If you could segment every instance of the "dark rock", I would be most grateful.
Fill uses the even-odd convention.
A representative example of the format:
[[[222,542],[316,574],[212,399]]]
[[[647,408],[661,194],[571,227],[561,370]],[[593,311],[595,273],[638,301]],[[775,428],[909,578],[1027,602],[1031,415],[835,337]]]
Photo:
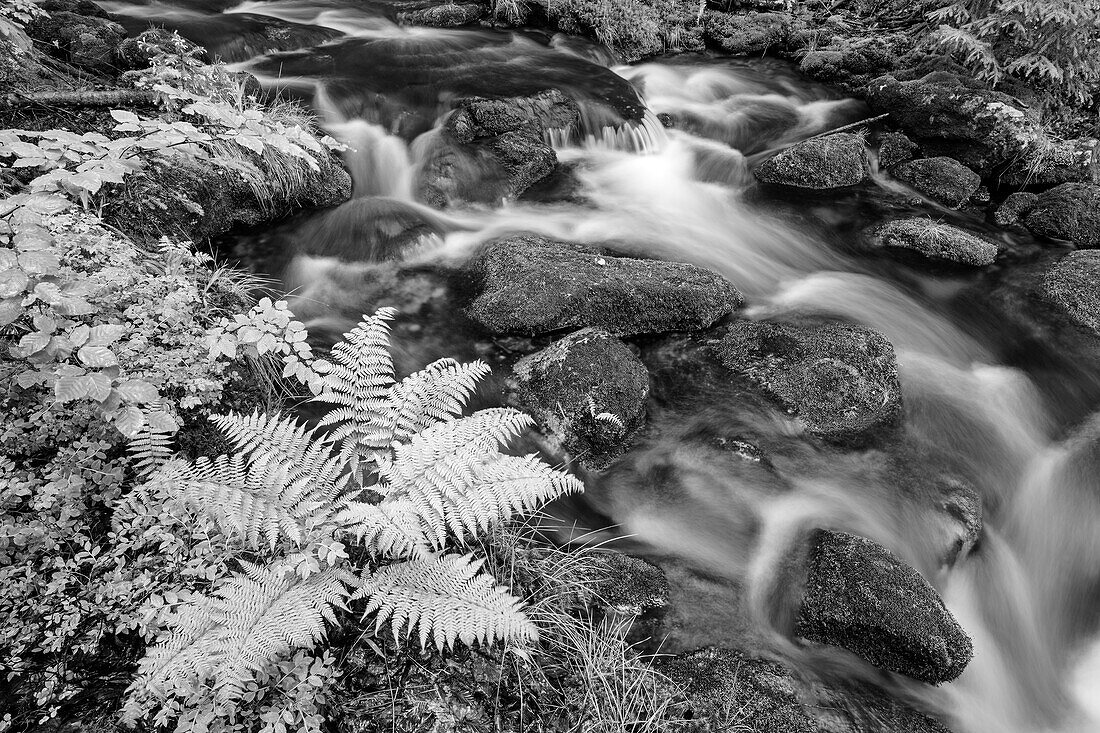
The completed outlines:
[[[428,26],[445,28],[456,27],[473,24],[489,13],[489,6],[478,3],[448,3],[397,14],[398,22],[403,24]]]
[[[983,529],[983,509],[981,497],[973,486],[966,482],[952,477],[940,477],[936,483],[940,493],[936,506],[940,514],[936,530],[942,537],[938,543],[942,547],[941,560],[944,564],[952,565],[960,558],[965,557],[980,539]]]
[[[540,424],[568,453],[590,469],[603,468],[623,453],[631,438],[643,424],[649,388],[649,376],[643,364],[626,345],[605,331],[593,328],[586,328],[568,335],[540,352],[519,359],[508,382],[508,402],[536,417]]]
[[[810,189],[829,189],[857,185],[867,179],[867,163],[863,138],[857,134],[837,133],[798,143],[761,164],[755,169],[754,174],[760,182]]]
[[[790,32],[791,20],[789,15],[781,13],[757,12],[729,13],[706,10],[703,16],[704,37],[719,46],[725,52],[737,55],[762,55],[770,49],[776,50],[784,44]]]
[[[661,569],[643,560],[617,552],[611,551],[592,554],[586,558],[592,572],[593,579],[591,590],[596,602],[619,613],[637,615],[647,611],[664,607],[668,602],[670,589],[668,581]]]
[[[657,668],[683,687],[692,705],[692,718],[704,720],[711,719],[716,725],[716,730],[749,730],[761,733],[818,733],[819,729],[807,713],[800,696],[801,683],[789,669],[773,661],[751,656],[733,649],[707,648],[683,654],[660,662]]]
[[[822,733],[952,733],[942,723],[891,697],[878,689],[862,684],[847,684],[843,685],[827,685],[816,688],[816,704],[807,709],[818,724]]]
[[[945,74],[932,74],[919,80],[900,81],[890,76],[879,77],[867,86],[867,103],[875,113],[886,113],[929,154],[951,156],[971,168],[983,173],[1024,158],[1046,139],[1039,121],[1013,97],[999,92],[965,86],[958,78]]]
[[[40,5],[49,15],[32,19],[25,27],[27,35],[40,43],[44,51],[76,66],[98,72],[109,72],[113,70],[118,47],[126,35],[125,28],[110,19],[100,7],[86,0],[49,0]]]
[[[554,88],[528,97],[515,97],[503,99],[469,98],[460,101],[455,113],[447,120],[447,129],[458,142],[466,143],[511,132],[518,132],[541,136],[549,130],[567,129],[578,124],[580,119],[580,111],[577,103]]]
[[[831,441],[861,442],[874,436],[895,423],[901,412],[901,394],[894,349],[881,334],[861,326],[823,322],[798,325],[792,323],[736,321],[712,347],[725,367],[746,376],[758,384],[785,409],[798,416],[810,432]]]
[[[881,168],[888,169],[912,159],[919,148],[912,140],[902,133],[894,132],[889,132],[882,135],[879,140],[879,164]]]
[[[1049,139],[1030,152],[1025,159],[1015,162],[999,176],[1000,184],[1017,186],[1032,185],[1055,185],[1069,182],[1100,183],[1100,141],[1094,138],[1081,138],[1066,141]]]
[[[918,159],[903,163],[893,168],[891,172],[897,179],[907,184],[922,194],[949,208],[957,209],[976,193],[981,185],[981,177],[954,159],[947,157],[935,157]]]
[[[1069,240],[1078,248],[1089,248],[1100,247],[1100,185],[1080,183],[1065,183],[1040,193],[1037,201],[1024,218],[1025,224],[1033,233],[1052,238]]]
[[[985,266],[994,262],[998,252],[997,245],[953,226],[927,218],[913,218],[892,221],[872,230],[871,240],[872,246],[912,250],[929,258],[975,266]]]
[[[1043,278],[1043,294],[1076,325],[1090,331],[1096,335],[1100,335],[1100,250],[1074,251],[1060,260]]]
[[[524,234],[490,242],[466,268],[479,284],[480,291],[466,312],[493,333],[544,333],[592,326],[620,335],[703,329],[742,305],[742,297],[728,281],[711,271],[694,265],[610,256],[598,250]]]
[[[934,684],[957,679],[973,655],[972,643],[929,583],[918,573],[881,546],[867,539],[841,532],[821,530],[812,538],[808,579],[796,626],[796,633],[807,640],[845,648],[880,668]]]
[[[1015,192],[1006,197],[994,213],[994,220],[998,225],[1006,227],[1021,224],[1023,217],[1035,207],[1039,200],[1039,196],[1035,193],[1025,192]]]
[[[881,37],[871,38],[845,38],[834,45],[807,51],[800,62],[800,71],[816,80],[833,83],[852,84],[890,71],[898,67],[898,58],[888,43],[884,43]]]

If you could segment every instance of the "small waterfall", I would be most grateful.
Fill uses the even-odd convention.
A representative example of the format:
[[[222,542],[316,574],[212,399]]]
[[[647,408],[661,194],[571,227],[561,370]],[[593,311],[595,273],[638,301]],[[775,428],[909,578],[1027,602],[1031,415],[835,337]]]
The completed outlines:
[[[583,115],[580,130],[570,129],[556,129],[547,131],[545,137],[547,143],[556,149],[579,147],[589,150],[619,151],[631,153],[646,154],[659,152],[667,143],[669,138],[659,118],[647,108],[641,121],[615,124],[601,124],[592,121],[589,115]]]

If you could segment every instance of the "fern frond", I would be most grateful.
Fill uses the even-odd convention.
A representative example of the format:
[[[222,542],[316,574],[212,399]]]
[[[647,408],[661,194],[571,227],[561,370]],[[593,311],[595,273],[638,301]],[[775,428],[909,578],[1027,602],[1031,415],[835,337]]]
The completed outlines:
[[[130,440],[126,448],[130,455],[133,466],[139,478],[147,478],[168,461],[173,455],[173,436],[178,430],[178,425],[171,416],[163,412],[151,412],[141,428]],[[157,415],[163,416],[158,420]]]
[[[407,377],[393,387],[390,397],[392,415],[389,427],[389,444],[406,442],[415,434],[438,422],[454,419],[460,415],[480,381],[490,374],[490,367],[480,360],[462,365],[454,359],[444,358]]]
[[[377,505],[360,502],[349,502],[334,518],[334,522],[345,531],[354,534],[358,542],[373,555],[384,558],[419,558],[429,554],[433,548],[440,548],[443,544],[435,535],[429,537],[426,525],[415,505],[408,498],[387,499]]]
[[[350,573],[333,569],[303,579],[281,567],[263,567],[242,561],[245,571],[224,582],[211,594],[183,607],[167,637],[152,647],[140,664],[137,678],[131,687],[131,693],[148,693],[162,700],[174,693],[187,694],[206,682],[211,682],[217,696],[224,700],[239,698],[256,671],[279,656],[297,648],[312,648],[325,637],[325,623],[336,623],[334,607],[343,608],[348,591],[346,586],[358,582]]]
[[[376,630],[389,622],[395,638],[399,640],[403,632],[408,636],[417,630],[421,646],[426,647],[429,637],[440,651],[459,642],[469,645],[479,642],[485,644],[498,640],[521,645],[538,640],[537,627],[524,615],[522,602],[497,583],[492,576],[479,572],[483,561],[473,559],[472,555],[447,554],[442,556],[393,564],[372,572],[366,572],[360,581],[360,588],[352,595],[352,599],[367,597],[368,601],[363,618],[375,613]]]

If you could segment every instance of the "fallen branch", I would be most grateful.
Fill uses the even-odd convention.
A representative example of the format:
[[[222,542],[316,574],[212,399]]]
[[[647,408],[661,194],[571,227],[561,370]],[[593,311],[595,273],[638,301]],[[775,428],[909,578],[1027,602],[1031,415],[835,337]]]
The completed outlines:
[[[759,158],[777,153],[795,145],[829,135],[869,124],[888,117],[890,113],[885,113],[880,115],[855,122],[828,130],[822,132],[801,140],[794,141],[771,149],[752,154],[751,158]]]
[[[26,106],[63,107],[118,107],[151,106],[156,102],[156,94],[149,90],[125,89],[115,89],[113,90],[66,91],[48,91],[13,93],[0,97],[0,106],[9,108]]]

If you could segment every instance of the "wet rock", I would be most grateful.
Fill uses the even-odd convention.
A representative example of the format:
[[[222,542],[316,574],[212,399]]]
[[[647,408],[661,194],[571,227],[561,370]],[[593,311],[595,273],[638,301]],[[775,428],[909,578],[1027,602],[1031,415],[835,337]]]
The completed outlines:
[[[888,169],[912,159],[919,148],[912,140],[902,133],[894,132],[889,132],[882,135],[879,140],[879,164],[881,168]]]
[[[543,141],[549,130],[567,129],[579,123],[580,113],[576,102],[554,89],[530,96],[501,99],[472,98],[460,101],[457,109],[448,119],[436,149],[428,158],[417,184],[418,196],[430,205],[442,207],[453,201],[499,203],[502,199],[516,197],[551,174],[557,165],[557,157],[552,148]]]
[[[493,333],[541,333],[595,327],[620,335],[703,329],[742,305],[742,297],[730,283],[716,273],[694,265],[610,256],[600,250],[523,234],[490,242],[465,269],[476,282],[480,292],[466,310],[476,320]]]
[[[725,52],[736,55],[762,55],[770,49],[776,49],[784,44],[790,32],[791,21],[790,16],[783,13],[759,12],[730,13],[707,10],[703,16],[704,35],[707,40],[717,45]]]
[[[994,221],[999,225],[1005,227],[1021,224],[1023,217],[1035,207],[1039,200],[1039,196],[1035,193],[1025,192],[1016,192],[1007,196],[994,212]]]
[[[845,685],[820,686],[816,691],[816,703],[808,709],[822,733],[952,733],[942,723],[868,685],[849,684]]]
[[[812,189],[829,189],[857,185],[867,179],[867,163],[863,138],[857,134],[837,133],[798,143],[761,164],[754,171],[756,178],[765,183]]]
[[[929,583],[918,573],[881,546],[867,539],[841,532],[821,530],[812,537],[808,579],[796,626],[796,633],[807,640],[848,649],[877,667],[934,684],[957,679],[973,655],[972,643]]]
[[[976,193],[981,185],[981,177],[954,159],[942,156],[933,158],[924,158],[901,163],[890,171],[895,177],[929,198],[949,208],[957,209]]]
[[[596,470],[604,467],[624,452],[632,437],[643,424],[649,388],[649,376],[643,364],[625,344],[607,332],[596,328],[585,328],[560,339],[547,348],[523,358],[516,363],[508,382],[507,398],[510,403],[532,415],[556,442],[588,468]]]
[[[1068,240],[1080,248],[1100,247],[1100,185],[1080,183],[1064,183],[1041,193],[1034,205],[1024,218],[1024,223],[1033,233],[1052,238]]]
[[[789,669],[773,661],[748,655],[734,649],[706,648],[660,661],[658,668],[683,688],[691,703],[693,719],[712,720],[716,725],[716,730],[749,730],[761,733],[818,733],[818,728],[807,712],[800,697],[800,682]]]
[[[1076,325],[1100,336],[1100,250],[1084,250],[1072,252],[1060,260],[1044,277],[1042,287],[1044,296],[1052,303]]]
[[[901,412],[901,393],[893,347],[881,334],[861,326],[825,322],[795,323],[736,321],[712,347],[724,366],[753,380],[784,408],[797,416],[811,433],[831,441],[859,443],[874,437],[896,422]]]
[[[983,509],[981,497],[973,486],[966,482],[952,477],[940,477],[936,483],[940,495],[936,505],[939,512],[939,521],[935,530],[941,536],[937,542],[943,549],[941,560],[944,564],[953,565],[958,559],[966,556],[980,539],[983,528]]]
[[[477,22],[489,12],[489,6],[478,3],[448,3],[403,13],[398,13],[397,18],[400,23],[408,25],[418,25],[445,28],[458,27],[472,24]]]
[[[832,45],[807,51],[800,62],[800,71],[814,79],[830,83],[853,84],[887,72],[898,67],[898,58],[888,43],[884,43],[882,38],[845,38]]]
[[[1026,159],[1015,162],[998,178],[1003,185],[1055,185],[1070,182],[1100,183],[1100,141],[1094,138],[1081,138],[1066,141],[1058,140],[1047,140],[1030,153]]]
[[[973,266],[985,266],[994,262],[998,252],[997,246],[993,243],[948,224],[943,223],[927,218],[914,218],[891,221],[872,230],[871,239],[872,246],[912,250],[929,258]]]
[[[593,578],[591,590],[596,602],[618,613],[634,615],[639,615],[647,611],[664,607],[668,603],[670,590],[669,583],[661,569],[643,560],[619,552],[609,551],[591,555],[587,559],[591,569]]]
[[[1046,139],[1039,121],[1013,97],[999,92],[965,86],[959,78],[938,72],[918,80],[900,81],[891,76],[878,77],[867,86],[867,103],[875,113],[886,113],[929,154],[953,157],[974,170],[985,173],[997,166],[1007,165],[1026,156]]]
[[[102,8],[86,0],[47,0],[39,5],[49,15],[31,20],[25,27],[27,35],[39,43],[46,52],[81,68],[99,72],[109,72],[113,70],[117,49],[126,35],[125,28],[110,19]]]

